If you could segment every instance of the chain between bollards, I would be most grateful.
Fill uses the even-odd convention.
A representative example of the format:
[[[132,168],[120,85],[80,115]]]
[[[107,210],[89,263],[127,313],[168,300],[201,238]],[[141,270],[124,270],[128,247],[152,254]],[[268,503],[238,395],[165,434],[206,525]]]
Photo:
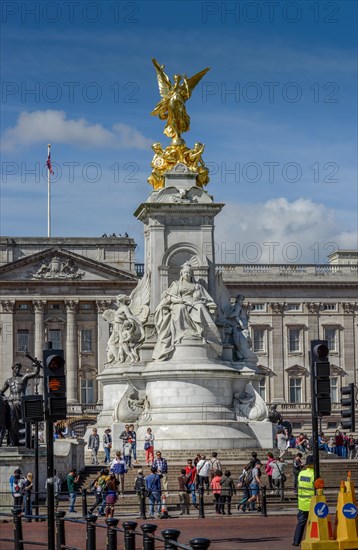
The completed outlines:
[[[63,511],[57,511],[55,515],[55,519],[56,541],[56,550],[62,550],[63,546],[67,545],[66,544],[65,539],[65,523],[64,518],[67,512]]]
[[[119,520],[115,518],[108,518],[106,519],[107,529],[107,550],[117,550],[117,532],[115,528],[117,527]]]
[[[177,548],[178,547],[170,542],[176,542],[180,535],[180,531],[176,529],[167,529],[160,532],[165,542],[164,545],[164,550],[176,550]]]
[[[144,524],[140,526],[140,527],[143,532],[143,550],[155,550],[155,540],[152,536],[155,532],[157,528],[157,525],[153,524]]]
[[[22,526],[21,513],[22,511],[21,506],[14,506],[13,510],[12,510],[14,525],[14,540],[15,544],[14,546],[15,550],[23,550],[24,548],[23,539]]]
[[[86,550],[96,550],[96,524],[97,516],[93,514],[89,514],[85,517],[86,523]]]

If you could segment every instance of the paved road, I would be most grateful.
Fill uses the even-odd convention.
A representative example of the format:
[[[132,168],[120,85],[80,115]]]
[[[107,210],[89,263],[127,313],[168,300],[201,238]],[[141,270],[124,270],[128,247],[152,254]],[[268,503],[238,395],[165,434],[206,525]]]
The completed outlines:
[[[205,519],[191,518],[174,518],[166,520],[151,520],[150,523],[154,523],[158,526],[157,535],[164,529],[173,528],[180,530],[181,534],[178,541],[186,545],[192,537],[199,536],[209,538],[212,542],[210,548],[214,550],[254,550],[258,549],[273,550],[287,550],[291,548],[292,536],[296,522],[294,516],[278,515],[270,516],[266,518],[252,514],[218,517],[212,516]],[[85,525],[66,522],[66,544],[81,550],[85,550]],[[24,540],[47,542],[47,523],[23,523]],[[11,523],[1,523],[0,528],[0,538],[13,538],[13,527]],[[97,546],[99,550],[105,549],[105,529],[97,528]],[[0,543],[1,550],[14,550],[14,543]],[[118,547],[123,548],[123,536],[118,533]],[[40,548],[40,546],[29,545],[25,544],[25,550]],[[155,550],[161,550],[164,546],[157,541]],[[140,525],[146,522],[137,519],[139,532]],[[142,548],[139,536],[136,548]],[[126,519],[133,519],[120,517],[120,525]],[[98,525],[104,525],[102,518]]]

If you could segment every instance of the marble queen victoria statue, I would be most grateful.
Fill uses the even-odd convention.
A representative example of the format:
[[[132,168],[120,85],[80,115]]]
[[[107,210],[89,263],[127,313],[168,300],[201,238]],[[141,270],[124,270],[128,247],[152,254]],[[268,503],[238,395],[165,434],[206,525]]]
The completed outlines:
[[[179,280],[172,283],[168,290],[164,292],[161,301],[156,309],[154,319],[157,332],[157,342],[153,354],[153,360],[166,360],[171,358],[176,347],[183,340],[198,340],[210,347],[212,356],[217,357],[221,354],[222,346],[219,332],[212,318],[216,310],[216,304],[204,287],[199,283],[195,282],[191,265],[187,263],[182,266]]]

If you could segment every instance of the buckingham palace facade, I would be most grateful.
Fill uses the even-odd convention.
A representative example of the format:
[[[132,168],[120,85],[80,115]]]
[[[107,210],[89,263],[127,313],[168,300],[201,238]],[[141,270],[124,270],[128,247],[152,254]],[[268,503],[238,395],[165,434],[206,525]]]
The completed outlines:
[[[121,293],[130,294],[142,273],[144,266],[135,263],[135,241],[129,237],[114,236],[95,238],[52,238],[0,237],[0,386],[10,375],[13,362],[21,362],[24,368],[31,366],[31,362],[22,355],[26,349],[33,357],[41,358],[45,342],[51,341],[54,348],[63,348],[65,352],[68,384],[67,389],[68,406],[71,413],[97,412],[101,409],[102,397],[101,386],[96,379],[107,361],[106,346],[110,333],[110,325],[101,317],[104,310],[115,306],[116,296]],[[295,430],[309,428],[311,414],[308,352],[311,339],[327,339],[330,351],[332,415],[322,420],[322,430],[333,431],[339,426],[340,398],[340,387],[350,382],[357,383],[358,325],[358,252],[340,250],[330,255],[328,264],[252,264],[226,264],[217,266],[232,297],[242,293],[250,307],[250,326],[253,351],[257,354],[261,371],[265,374],[260,382],[260,393],[267,403],[277,403],[284,417],[292,421]]]

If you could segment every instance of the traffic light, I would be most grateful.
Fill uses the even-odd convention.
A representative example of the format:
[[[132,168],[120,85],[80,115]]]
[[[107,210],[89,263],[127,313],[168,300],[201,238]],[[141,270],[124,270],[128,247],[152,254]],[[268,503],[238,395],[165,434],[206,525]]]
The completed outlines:
[[[27,396],[22,396],[21,400],[22,418],[23,422],[35,422],[44,420],[43,403],[43,399],[42,395],[25,395]]]
[[[23,446],[29,449],[32,448],[31,441],[31,423],[29,422],[20,422],[19,425],[19,446]]]
[[[331,413],[331,400],[330,377],[330,369],[328,344],[326,340],[313,340],[311,343],[311,373],[313,377],[313,384],[315,405],[316,413],[320,416],[329,416]]]
[[[355,432],[355,387],[354,383],[351,383],[347,386],[341,387],[341,405],[348,408],[341,410],[341,415],[342,419],[348,419],[346,420],[341,420],[341,424],[342,428],[351,432]]]
[[[45,349],[43,353],[44,385],[45,401],[45,415],[47,419],[55,420],[65,419],[67,415],[66,382],[64,352],[60,349]]]

